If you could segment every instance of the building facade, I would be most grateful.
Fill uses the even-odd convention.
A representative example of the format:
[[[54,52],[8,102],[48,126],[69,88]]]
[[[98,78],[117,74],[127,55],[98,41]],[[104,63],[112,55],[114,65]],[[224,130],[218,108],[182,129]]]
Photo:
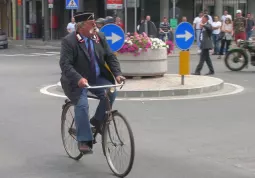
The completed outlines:
[[[69,22],[71,21],[72,11],[65,8],[66,0],[53,0],[53,8],[49,9],[49,0],[0,0],[0,18],[1,20],[0,27],[4,29],[8,33],[9,37],[13,37],[13,39],[23,39],[23,25],[26,26],[26,38],[41,39],[47,41],[52,39],[53,40],[60,39],[67,34],[66,27]],[[132,33],[135,29],[135,25],[146,15],[150,15],[153,22],[158,26],[163,17],[173,18],[173,0],[136,0],[137,17],[135,20],[135,0],[127,0],[127,12],[125,13],[125,0],[115,0],[114,2],[122,3],[121,8],[115,9],[109,9],[108,3],[114,1],[108,0],[79,0],[79,8],[73,12],[91,11],[95,13],[96,17],[115,16],[119,16],[124,22],[126,13],[127,19],[127,31]],[[175,16],[180,22],[182,16],[186,16],[189,22],[193,22],[193,20],[198,14],[198,13],[204,9],[208,9],[211,16],[216,15],[221,16],[226,8],[233,17],[234,17],[236,9],[241,9],[244,15],[248,12],[255,13],[255,0],[176,0]],[[23,24],[23,10],[22,1],[26,1],[25,14],[25,24]]]

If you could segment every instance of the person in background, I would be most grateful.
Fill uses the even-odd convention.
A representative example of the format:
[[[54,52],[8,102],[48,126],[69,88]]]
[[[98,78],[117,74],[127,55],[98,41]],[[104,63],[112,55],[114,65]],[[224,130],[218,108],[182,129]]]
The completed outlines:
[[[212,32],[213,31],[212,28],[211,24],[209,22],[209,17],[208,15],[204,15],[203,17],[200,25],[202,30],[200,37],[201,43],[201,49],[202,51],[200,55],[200,59],[199,63],[196,68],[195,73],[192,74],[195,75],[200,75],[200,73],[203,67],[205,61],[207,64],[209,69],[209,73],[205,74],[208,75],[212,75],[215,73],[214,70],[212,62],[210,57],[209,50],[213,47],[211,38]]]
[[[219,39],[218,41],[220,33],[222,24],[219,20],[218,16],[215,16],[214,19],[214,23],[213,21],[212,26],[213,30],[212,35],[214,47],[214,51],[213,55],[218,55],[219,53]]]
[[[120,18],[121,17],[116,17],[115,22],[115,24],[122,28],[124,31],[125,28],[123,23]]]
[[[208,15],[209,19],[208,23],[212,24],[213,20],[211,16],[209,14],[207,9],[204,10],[204,15]]]
[[[237,10],[236,13],[236,17],[233,23],[234,32],[235,38],[236,43],[237,41],[237,40],[241,39],[242,40],[246,40],[246,17],[245,19],[242,15],[242,11],[241,10]]]
[[[159,37],[163,42],[164,40],[164,38],[166,34],[164,33],[167,33],[168,40],[171,40],[171,36],[170,34],[171,28],[169,22],[168,22],[166,17],[164,17],[163,20],[164,21],[160,23],[159,30]]]
[[[223,54],[223,53],[225,46],[226,43],[226,51],[227,53],[231,44],[233,33],[233,26],[231,18],[226,18],[224,23],[223,24],[221,28],[221,31],[224,32],[224,36],[222,37],[221,44],[220,53],[218,59],[221,59],[221,57]]]
[[[114,24],[115,22],[114,18],[111,16],[107,16],[105,19],[105,24]]]
[[[187,22],[187,17],[185,16],[182,17],[182,22]]]
[[[105,24],[105,19],[103,18],[98,18],[96,21],[96,25],[98,29],[101,29]]]
[[[75,20],[72,16],[71,22],[69,24],[68,22],[67,29],[68,33],[70,33],[74,31],[75,31],[75,27],[76,23],[75,24]]]
[[[157,29],[154,23],[154,22],[151,21],[151,16],[147,15],[145,21],[144,19],[143,23],[140,24],[139,33],[140,34],[142,34],[144,32],[150,37],[156,38],[158,35]]]
[[[251,13],[248,13],[247,15],[247,19],[246,34],[246,40],[250,40],[249,39],[252,35],[254,28],[255,30],[255,25],[254,20],[251,15]]]
[[[225,22],[226,18],[230,18],[232,22],[232,17],[229,13],[228,15],[228,11],[226,10],[225,10],[221,18],[222,26]]]
[[[201,31],[200,24],[203,16],[203,12],[200,12],[198,17],[195,18],[193,22],[193,26],[195,31],[196,36],[196,40],[198,48],[198,53],[201,53],[200,46],[200,35]]]

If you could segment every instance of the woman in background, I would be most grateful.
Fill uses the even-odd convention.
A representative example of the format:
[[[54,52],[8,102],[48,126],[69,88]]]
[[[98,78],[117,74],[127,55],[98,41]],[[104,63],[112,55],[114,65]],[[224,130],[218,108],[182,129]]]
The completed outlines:
[[[233,24],[230,18],[226,18],[225,23],[223,21],[223,24],[221,28],[221,32],[223,32],[222,35],[221,44],[220,53],[218,59],[221,59],[222,54],[223,56],[223,51],[226,43],[226,51],[227,53],[231,44],[233,33]]]

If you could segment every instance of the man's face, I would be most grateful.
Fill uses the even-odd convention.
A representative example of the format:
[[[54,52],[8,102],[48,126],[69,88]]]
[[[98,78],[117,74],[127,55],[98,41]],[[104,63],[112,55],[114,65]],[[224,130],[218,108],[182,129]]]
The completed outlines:
[[[151,19],[150,15],[149,17],[148,15],[146,18],[147,21],[150,21]]]
[[[207,21],[208,21],[206,17],[204,17],[203,16],[202,21],[203,24],[207,23]]]
[[[224,11],[224,15],[228,15],[228,11]]]
[[[183,17],[182,20],[182,22],[187,22],[187,18],[185,17]]]
[[[203,15],[202,11],[199,15],[199,17],[202,17]]]
[[[237,13],[236,15],[237,17],[241,17],[241,13]]]
[[[166,17],[165,19],[164,17],[163,22],[166,23],[167,21]]]
[[[216,15],[214,18],[215,23],[216,22],[218,21],[218,17]]]
[[[85,21],[83,26],[80,30],[80,32],[84,35],[88,37],[91,37],[96,34],[96,25],[94,20],[87,20],[89,21]]]
[[[247,14],[247,18],[251,18],[251,14]]]
[[[75,21],[74,17],[73,19],[72,17],[71,22],[73,22],[74,24]]]

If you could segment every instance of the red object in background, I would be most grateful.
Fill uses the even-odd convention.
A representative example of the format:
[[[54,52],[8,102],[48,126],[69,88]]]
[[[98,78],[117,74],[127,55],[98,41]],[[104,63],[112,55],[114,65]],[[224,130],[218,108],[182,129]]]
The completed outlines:
[[[107,9],[122,9],[123,5],[123,0],[107,0],[106,2],[107,6]]]
[[[22,0],[17,0],[18,7],[19,6],[23,5],[22,4]]]
[[[54,15],[52,17],[52,28],[54,29],[58,28],[59,25],[58,16]],[[50,25],[51,25],[51,24],[50,23]]]
[[[117,25],[123,29],[124,31],[124,25],[121,21],[120,23],[116,24]]]

